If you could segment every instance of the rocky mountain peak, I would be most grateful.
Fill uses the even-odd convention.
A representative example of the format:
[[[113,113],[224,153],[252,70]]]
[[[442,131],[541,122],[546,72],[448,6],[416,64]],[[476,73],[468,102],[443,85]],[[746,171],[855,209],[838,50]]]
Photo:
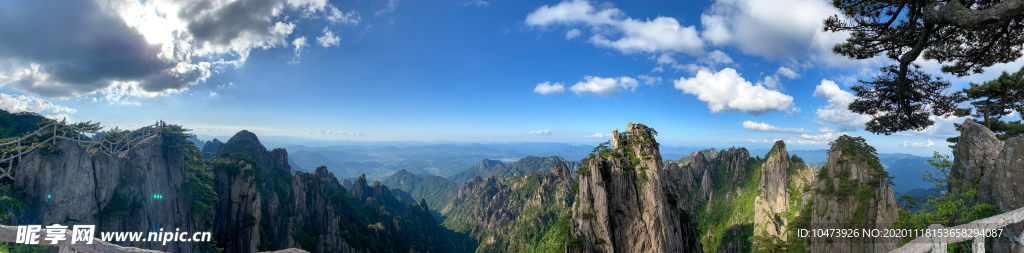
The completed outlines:
[[[815,177],[813,188],[813,200],[806,208],[810,208],[810,229],[830,229],[845,228],[886,230],[898,216],[898,207],[892,190],[887,180],[888,175],[878,160],[875,149],[867,144],[863,138],[843,135],[833,142],[828,155],[828,161]],[[835,238],[833,243],[812,242],[809,248],[809,252],[827,252],[841,250],[841,252],[887,252],[895,249],[895,241],[866,237],[868,238]]]
[[[705,159],[705,161],[712,160],[710,159],[714,159],[718,156],[719,152],[714,148],[709,149],[701,150],[701,151],[697,153],[701,153]]]
[[[481,169],[487,169],[491,168],[495,166],[504,164],[503,162],[496,160],[484,159],[474,165],[474,167]]]
[[[241,130],[229,139],[227,143],[218,148],[216,153],[220,153],[227,152],[232,153],[244,151],[259,150],[265,151],[266,149],[261,143],[257,136],[253,133],[249,131],[245,130]]]
[[[329,172],[326,166],[319,166],[315,171],[314,175],[318,178],[335,178],[334,174],[331,172]]]
[[[759,183],[759,189],[763,192],[762,196],[781,197],[786,190],[786,182],[788,182],[787,171],[786,171],[789,166],[789,157],[783,141],[779,140],[775,144],[766,158],[761,171],[761,179]]]
[[[983,125],[977,123],[970,119],[966,119],[961,127],[961,134],[957,143],[954,147],[954,163],[950,173],[955,179],[965,182],[978,183],[982,177],[982,173],[995,167],[996,160],[1004,146],[1004,142],[998,139],[993,132]],[[952,189],[958,186],[951,181],[948,189]]]
[[[577,197],[579,205],[575,205],[572,232],[580,241],[579,251],[586,252],[693,252],[701,249],[692,225],[681,219],[684,215],[672,195],[664,189],[671,188],[665,179],[666,174],[657,142],[654,137],[658,133],[645,125],[629,123],[624,133],[613,131],[612,149],[599,146],[584,163],[579,172],[579,191]]]
[[[568,178],[570,182],[572,179],[571,173],[569,169],[564,162],[560,162],[546,175],[550,180],[563,179]]]
[[[340,180],[340,185],[346,189],[351,189],[353,185],[353,183],[350,179],[346,178],[344,178]]]
[[[761,177],[758,185],[758,189],[760,193],[755,199],[754,206],[755,215],[753,224],[755,224],[754,235],[759,236],[773,236],[783,240],[787,239],[787,230],[785,222],[781,222],[775,219],[775,217],[783,217],[790,212],[789,207],[790,192],[787,187],[789,183],[789,178],[787,172],[789,166],[789,157],[783,141],[779,140],[775,144],[765,159],[760,169]]]
[[[206,153],[211,153],[215,152],[218,148],[224,144],[224,143],[219,140],[215,138],[213,140],[205,142],[201,150],[201,152]]]

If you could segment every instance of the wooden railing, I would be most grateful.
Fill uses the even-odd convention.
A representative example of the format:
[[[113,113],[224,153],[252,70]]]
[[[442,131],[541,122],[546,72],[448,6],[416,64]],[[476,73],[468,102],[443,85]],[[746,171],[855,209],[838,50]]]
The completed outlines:
[[[101,138],[98,140],[93,140],[87,139],[87,134],[96,134],[99,130],[88,130],[65,124],[58,122],[54,122],[43,126],[34,132],[26,135],[16,140],[5,143],[0,143],[0,148],[8,146],[15,146],[14,153],[3,152],[0,156],[0,179],[7,178],[14,180],[14,176],[10,174],[15,165],[15,160],[20,161],[22,156],[35,150],[48,142],[55,146],[58,140],[71,140],[76,142],[81,145],[85,145],[85,149],[89,151],[95,144],[99,150],[112,154],[124,152],[128,150],[133,143],[159,133],[166,124],[162,121],[158,121],[156,124],[143,127],[136,130],[127,132],[126,134],[117,140],[112,141],[107,138]],[[50,137],[40,142],[27,144],[28,148],[22,145],[26,141],[31,137],[48,135]],[[58,129],[69,130],[69,131],[58,131]],[[6,169],[3,165],[6,164]]]
[[[1023,246],[1022,238],[1006,226],[1024,221],[1024,208],[1020,208],[1009,212],[957,226],[946,228],[939,224],[934,224],[928,227],[932,235],[938,234],[934,232],[939,229],[943,229],[967,231],[979,231],[1003,229],[1001,236],[1009,239]],[[972,240],[972,248],[975,253],[985,253],[985,236],[974,237],[952,236],[937,236],[927,237],[921,236],[909,242],[903,246],[892,251],[889,253],[922,253],[930,251],[934,253],[946,253],[947,244],[961,242]]]

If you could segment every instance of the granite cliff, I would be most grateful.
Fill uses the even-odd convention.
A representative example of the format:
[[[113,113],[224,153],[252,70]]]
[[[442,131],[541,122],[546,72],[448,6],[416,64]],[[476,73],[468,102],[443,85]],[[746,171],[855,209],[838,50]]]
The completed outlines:
[[[992,131],[970,119],[966,119],[962,126],[959,140],[954,148],[954,160],[950,175],[960,181],[952,180],[948,187],[952,189],[963,186],[956,183],[977,185],[978,191],[978,199],[982,202],[997,206],[1001,212],[1007,212],[1024,207],[1024,188],[1020,185],[1024,180],[1024,139],[1018,137],[1001,142]],[[993,245],[993,251],[998,253],[1005,252],[1024,252],[1024,248],[1018,244],[1005,237],[999,237]],[[1018,236],[1024,233],[1024,224],[1017,223],[1003,229]]]
[[[542,252],[561,251],[563,246],[551,238],[559,232],[557,226],[560,218],[567,215],[568,211],[574,200],[572,192],[573,179],[565,163],[558,163],[546,174],[535,172],[522,176],[504,177],[490,176],[485,179],[478,176],[473,178],[460,186],[450,202],[439,212],[446,217],[443,225],[458,232],[465,232],[480,242],[476,252]]]
[[[654,138],[656,131],[644,125],[629,123],[624,133],[613,132],[612,147],[599,146],[589,158],[585,159],[579,171],[579,188],[577,204],[573,208],[572,233],[580,241],[572,250],[582,252],[692,252],[701,250],[693,224],[678,204],[668,200],[677,198],[667,190],[666,173],[659,150],[659,145]]]
[[[891,179],[879,162],[874,148],[866,144],[863,138],[843,135],[833,142],[828,155],[828,162],[818,171],[814,181],[812,198],[804,207],[809,217],[808,223],[798,225],[802,228],[821,229],[855,228],[862,229],[887,229],[898,216],[898,207],[891,188]],[[828,240],[812,239],[806,242],[807,252],[887,252],[895,249],[896,240],[867,237],[848,238],[839,237]]]
[[[125,153],[110,154],[100,151],[88,152],[73,141],[57,142],[53,148],[40,149],[25,156],[17,166],[15,186],[23,191],[16,198],[25,207],[16,220],[26,224],[97,224],[100,231],[150,231],[156,227],[192,232],[212,231],[215,241],[207,243],[169,243],[165,245],[141,242],[125,242],[120,245],[172,252],[252,252],[299,248],[313,252],[453,252],[456,248],[431,215],[425,201],[412,202],[406,194],[394,193],[378,182],[369,185],[364,176],[356,180],[350,191],[343,188],[337,178],[324,167],[317,168],[314,173],[298,172],[292,176],[286,151],[282,149],[266,150],[255,135],[247,131],[241,131],[211,154],[203,155],[178,126],[168,126],[162,133],[133,144]],[[396,195],[404,196],[402,201]]]

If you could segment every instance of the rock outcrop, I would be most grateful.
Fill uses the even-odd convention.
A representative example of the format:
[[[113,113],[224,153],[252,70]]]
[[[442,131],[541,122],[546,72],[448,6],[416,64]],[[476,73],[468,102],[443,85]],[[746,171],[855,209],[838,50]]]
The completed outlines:
[[[201,149],[201,152],[206,153],[211,153],[215,152],[218,148],[224,144],[224,143],[219,140],[215,138],[213,140],[205,142]]]
[[[960,138],[954,148],[958,152],[954,152],[954,162],[949,175],[955,179],[950,181],[948,189],[952,189],[958,187],[960,183],[966,183],[979,184],[982,179],[982,174],[994,168],[999,154],[1003,149],[1004,143],[997,138],[995,134],[984,126],[975,122],[970,119],[966,119],[962,125]],[[990,189],[979,189],[979,194],[983,202],[987,202],[991,203],[990,196]]]
[[[613,132],[612,148],[606,148],[588,158],[579,171],[579,205],[574,207],[572,233],[580,240],[579,251],[586,252],[689,252],[702,251],[691,224],[683,224],[689,220],[677,206],[671,205],[672,193],[667,191],[666,174],[653,130],[643,125],[629,123],[625,133],[620,135],[617,130]]]
[[[480,242],[477,251],[492,252],[506,252],[535,249],[540,242],[537,234],[557,224],[560,217],[566,214],[573,202],[572,188],[573,178],[565,163],[558,163],[547,174],[537,173],[530,173],[525,176],[503,177],[492,176],[485,178],[475,177],[461,185],[451,201],[439,212],[447,217],[443,225],[453,230],[466,232]]]
[[[352,181],[347,178],[344,178],[340,180],[340,182],[341,186],[346,189],[350,189],[351,188],[353,184]]]
[[[292,190],[295,194],[294,203],[294,214],[290,216],[289,224],[293,224],[289,228],[289,234],[306,233],[311,230],[316,232],[318,240],[314,240],[315,248],[323,252],[335,252],[342,253],[357,252],[354,248],[350,247],[344,239],[340,226],[335,225],[341,223],[341,217],[335,214],[335,206],[331,205],[329,192],[342,192],[341,186],[332,173],[327,171],[326,167],[321,166],[316,169],[314,173],[297,172],[291,183]],[[293,237],[288,237],[288,243],[289,247],[306,246],[297,244]]]
[[[998,206],[1002,212],[1007,212],[1024,207],[1024,139],[1018,137],[1001,142],[992,131],[968,118],[962,125],[961,134],[955,147],[953,166],[950,173],[960,184],[950,183],[949,190],[967,183],[978,185],[978,197],[980,201]],[[1024,252],[1024,247],[1004,237],[999,237],[993,245],[993,251],[998,253],[1007,252]],[[1018,223],[1003,228],[1019,236],[1024,232],[1024,223]]]
[[[183,190],[185,154],[178,150],[165,150],[162,137],[158,135],[142,140],[124,154],[109,154],[102,152],[88,153],[73,141],[61,141],[56,144],[57,154],[40,149],[23,157],[15,174],[15,186],[26,190],[21,200],[24,205],[24,214],[20,220],[26,224],[96,225],[103,231],[152,231],[154,226],[167,226],[161,228],[172,231],[178,227],[183,231],[203,231],[203,224],[213,221],[201,215],[192,215],[190,198]],[[125,246],[146,248],[170,252],[191,252],[193,244],[170,244],[164,245],[141,242],[120,244]]]
[[[787,241],[787,222],[783,219],[790,211],[790,193],[788,187],[790,181],[787,170],[790,166],[789,157],[783,141],[777,141],[765,159],[760,171],[761,175],[757,188],[760,193],[755,199],[754,206],[754,236],[769,236],[778,238],[783,241]]]
[[[886,230],[897,217],[898,206],[893,193],[886,179],[887,175],[880,164],[873,148],[867,145],[863,138],[844,135],[835,141],[828,155],[828,161],[815,177],[813,200],[809,206],[811,215],[809,229],[841,229],[845,228]],[[851,238],[837,237],[828,240],[821,238],[811,239],[807,248],[809,252],[888,252],[896,248],[896,240],[870,237]]]
[[[98,232],[121,231],[152,231],[156,230],[190,232],[212,231],[215,243],[181,243],[121,242],[120,245],[171,252],[210,252],[220,248],[229,253],[267,251],[299,247],[310,252],[451,252],[456,248],[446,240],[424,201],[400,200],[386,187],[375,181],[370,187],[363,175],[352,186],[352,192],[346,191],[335,176],[322,166],[313,173],[300,172],[292,177],[286,150],[267,151],[252,132],[242,131],[218,149],[217,158],[204,157],[195,146],[184,137],[168,141],[163,138],[179,138],[176,133],[158,134],[136,143],[124,153],[110,154],[101,151],[87,152],[74,141],[57,142],[54,148],[41,148],[23,157],[17,167],[15,185],[26,192],[18,197],[25,208],[17,220],[24,224],[97,225]]]
[[[218,239],[218,246],[229,252],[257,252],[259,240],[259,229],[258,225],[262,217],[260,196],[257,192],[254,169],[252,164],[247,164],[241,161],[236,162],[226,159],[221,159],[227,163],[231,163],[232,169],[216,170],[216,178],[221,179],[215,181],[213,187],[220,199],[214,208],[215,215],[214,226],[214,237]]]
[[[262,199],[261,212],[266,221],[260,223],[261,229],[270,238],[288,238],[290,226],[287,222],[289,216],[292,212],[292,204],[285,201],[292,198],[291,193],[284,185],[289,185],[292,181],[292,171],[290,166],[287,152],[283,149],[276,149],[269,151],[263,146],[255,134],[246,130],[242,130],[237,133],[225,143],[212,152],[217,155],[225,154],[241,154],[254,161],[254,170],[256,177],[260,179],[257,183],[257,187]],[[275,250],[294,246],[286,244],[287,240],[269,240],[265,246]]]

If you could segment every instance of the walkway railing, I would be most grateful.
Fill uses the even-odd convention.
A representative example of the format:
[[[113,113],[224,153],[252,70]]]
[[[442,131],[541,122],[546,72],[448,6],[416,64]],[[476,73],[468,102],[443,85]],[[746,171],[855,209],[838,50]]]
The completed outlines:
[[[26,135],[16,140],[5,143],[0,143],[0,148],[14,146],[14,152],[3,152],[0,156],[0,179],[8,178],[14,181],[14,177],[10,174],[15,165],[15,160],[21,162],[21,157],[41,147],[48,142],[55,146],[58,140],[72,140],[83,146],[85,150],[89,150],[96,146],[99,150],[112,154],[122,153],[126,151],[130,148],[131,144],[159,133],[166,125],[163,121],[159,121],[153,125],[146,126],[133,131],[127,131],[119,139],[111,141],[107,137],[111,135],[105,135],[97,140],[89,139],[87,134],[91,134],[95,135],[100,130],[88,130],[58,122],[54,122],[43,126],[34,132]],[[37,137],[50,136],[43,141],[32,143],[27,143],[31,137]]]
[[[1023,246],[1024,246],[1024,239],[1008,228],[1003,228],[1009,225],[1024,221],[1024,208],[1020,208],[1009,212],[957,226],[946,228],[939,224],[934,224],[928,227],[928,230],[932,230],[933,235],[937,234],[934,230],[941,229],[968,231],[976,229],[982,231],[986,229],[1004,229],[1001,235]],[[977,253],[981,253],[985,252],[985,236],[971,237],[953,236],[945,237],[925,237],[921,236],[909,242],[902,247],[895,249],[890,253],[922,253],[930,251],[936,253],[945,253],[947,248],[947,244],[962,242],[969,240],[973,240],[972,245],[973,252]]]

